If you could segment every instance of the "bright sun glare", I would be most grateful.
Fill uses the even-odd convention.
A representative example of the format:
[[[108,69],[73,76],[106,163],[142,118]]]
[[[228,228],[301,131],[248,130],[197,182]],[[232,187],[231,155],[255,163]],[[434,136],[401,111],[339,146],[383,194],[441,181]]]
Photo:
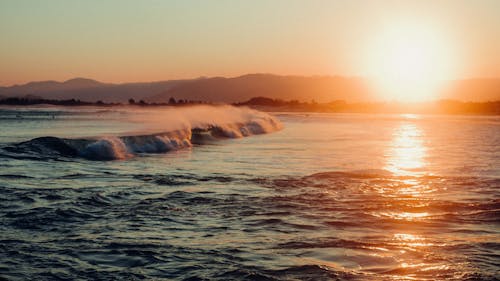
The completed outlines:
[[[436,98],[439,86],[442,81],[451,78],[453,69],[450,50],[453,46],[445,43],[445,38],[434,29],[428,26],[410,25],[392,25],[385,29],[377,37],[369,50],[370,58],[368,62],[371,76],[375,78],[378,87],[383,99],[409,102],[430,100]]]

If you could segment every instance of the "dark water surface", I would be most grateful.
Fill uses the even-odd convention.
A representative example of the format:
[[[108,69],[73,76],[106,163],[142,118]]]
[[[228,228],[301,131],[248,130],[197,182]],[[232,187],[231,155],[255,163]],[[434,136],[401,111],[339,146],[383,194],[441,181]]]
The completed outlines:
[[[278,114],[285,129],[272,133],[232,139],[225,138],[176,148],[166,153],[146,153],[136,150],[134,156],[112,161],[97,161],[55,153],[46,142],[47,149],[18,144],[34,138],[51,135],[62,139],[116,134],[139,129],[142,123],[129,122],[129,116],[137,113],[123,111],[85,112],[46,109],[15,111],[2,109],[0,115],[0,279],[15,280],[140,280],[144,279],[163,280],[497,280],[500,275],[500,117],[422,116],[402,115]]]

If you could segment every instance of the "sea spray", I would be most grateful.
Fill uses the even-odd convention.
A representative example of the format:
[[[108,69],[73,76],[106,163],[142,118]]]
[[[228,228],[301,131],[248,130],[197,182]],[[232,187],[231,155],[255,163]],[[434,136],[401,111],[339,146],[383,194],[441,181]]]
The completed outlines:
[[[142,153],[163,153],[192,146],[192,144],[203,144],[207,139],[211,141],[226,138],[237,138],[273,132],[282,128],[280,121],[266,113],[251,109],[224,105],[218,106],[201,105],[157,110],[133,110],[129,121],[143,124],[141,130],[122,135],[79,138],[42,137],[19,143],[12,144],[3,148],[13,157],[25,156],[58,159],[62,157],[70,158],[77,157],[93,160],[109,160],[126,159]]]
[[[131,121],[143,124],[143,133],[166,132],[197,128],[201,129],[218,128],[222,129],[229,134],[225,137],[240,137],[273,132],[282,128],[281,123],[274,117],[266,113],[245,107],[238,107],[227,105],[198,105],[194,106],[189,106],[175,107],[158,110],[136,110],[137,114],[131,115]]]

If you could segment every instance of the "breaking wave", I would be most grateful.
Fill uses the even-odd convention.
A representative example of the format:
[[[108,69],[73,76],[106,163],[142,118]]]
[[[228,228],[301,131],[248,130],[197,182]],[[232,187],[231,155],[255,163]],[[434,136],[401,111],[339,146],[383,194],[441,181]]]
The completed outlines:
[[[142,115],[142,120],[135,120],[146,124],[145,131],[159,131],[163,126],[169,129],[160,133],[146,133],[121,136],[107,136],[75,139],[47,136],[35,138],[28,141],[11,144],[3,148],[2,156],[17,158],[41,159],[67,157],[73,158],[77,157],[92,160],[113,160],[129,158],[141,153],[164,153],[220,139],[237,138],[273,132],[281,129],[282,125],[278,120],[269,114],[246,108],[238,108],[230,106],[196,106],[157,112],[153,115],[145,117]]]

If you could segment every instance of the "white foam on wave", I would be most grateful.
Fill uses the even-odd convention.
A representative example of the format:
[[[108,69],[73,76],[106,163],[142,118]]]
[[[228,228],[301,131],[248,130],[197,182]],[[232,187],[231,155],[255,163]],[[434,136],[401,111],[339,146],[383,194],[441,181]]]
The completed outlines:
[[[183,131],[158,135],[145,136],[137,137],[128,137],[123,140],[126,145],[129,149],[129,151],[136,153],[159,153],[191,146],[190,139],[190,132],[185,130]]]
[[[87,145],[86,147],[79,151],[80,156],[88,159],[97,160],[107,160],[124,159],[130,157],[131,155],[128,148],[120,138],[116,137],[105,137]]]
[[[213,138],[239,138],[259,134],[269,133],[281,129],[282,125],[276,118],[266,113],[247,108],[228,106],[189,106],[178,108],[172,108],[164,110],[143,111],[132,114],[131,121],[144,123],[144,131],[124,136],[110,136],[98,138],[94,141],[88,142],[78,149],[81,157],[94,160],[104,160],[125,159],[139,153],[162,153],[192,146],[193,131],[198,130]]]

